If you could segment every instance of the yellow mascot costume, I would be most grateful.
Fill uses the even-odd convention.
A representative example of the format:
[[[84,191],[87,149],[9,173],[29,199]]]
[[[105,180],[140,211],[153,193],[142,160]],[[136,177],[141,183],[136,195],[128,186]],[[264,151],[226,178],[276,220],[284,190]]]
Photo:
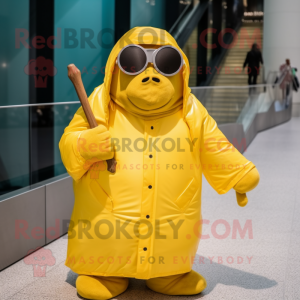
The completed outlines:
[[[68,233],[68,248],[66,265],[79,274],[76,285],[79,295],[88,299],[110,299],[125,291],[128,286],[128,278],[145,279],[148,287],[154,291],[169,295],[191,295],[200,293],[206,286],[205,278],[191,269],[201,236],[201,190],[203,173],[209,183],[220,195],[235,188],[238,202],[242,207],[248,203],[245,193],[256,187],[260,177],[253,163],[249,161],[232,146],[218,128],[217,124],[191,92],[189,86],[189,61],[171,35],[165,31],[150,27],[137,27],[126,33],[113,48],[107,62],[104,83],[95,89],[88,100],[99,127],[91,129],[81,107],[63,134],[59,145],[63,162],[68,172],[74,180],[75,203]],[[118,163],[115,174],[107,171],[105,161],[114,157]]]

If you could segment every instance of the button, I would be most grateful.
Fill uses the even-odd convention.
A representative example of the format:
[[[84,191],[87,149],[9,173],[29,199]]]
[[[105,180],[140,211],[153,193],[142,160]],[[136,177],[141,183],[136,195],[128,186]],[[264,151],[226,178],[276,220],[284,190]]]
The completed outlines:
[[[151,189],[152,189],[152,185],[149,185],[148,188]]]
[[[148,215],[145,217],[148,219],[151,217]]]
[[[151,127],[152,131],[154,128],[152,125]]]
[[[147,248],[145,247],[142,249],[145,251],[147,251]]]
[[[153,156],[151,155],[149,155],[149,158],[153,158]]]

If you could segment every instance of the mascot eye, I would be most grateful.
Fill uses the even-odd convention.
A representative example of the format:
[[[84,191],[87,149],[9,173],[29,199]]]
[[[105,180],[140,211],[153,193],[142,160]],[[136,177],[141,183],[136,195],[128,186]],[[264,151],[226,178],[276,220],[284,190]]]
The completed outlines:
[[[178,50],[175,49],[170,47],[165,47],[158,51],[155,57],[155,64],[159,71],[167,75],[170,75],[176,73],[181,69],[182,63],[182,58]]]
[[[120,55],[119,60],[120,64],[122,68],[125,72],[134,74],[139,72],[146,67],[147,59],[145,52],[141,49],[138,47],[132,46],[134,47],[128,47],[124,49]]]
[[[43,67],[43,70],[46,71],[47,69],[47,67]]]
[[[38,67],[35,67],[36,72],[38,69]]]

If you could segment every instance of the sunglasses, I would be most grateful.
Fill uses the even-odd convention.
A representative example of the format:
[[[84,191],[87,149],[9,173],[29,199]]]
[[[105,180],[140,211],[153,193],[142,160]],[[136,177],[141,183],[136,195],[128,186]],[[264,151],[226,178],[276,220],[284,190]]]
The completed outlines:
[[[168,77],[177,74],[181,69],[184,63],[183,57],[179,50],[172,46],[164,46],[157,49],[145,49],[138,45],[132,44],[126,46],[120,51],[116,62],[123,73],[130,75],[137,75],[143,72],[147,67],[148,63],[152,63],[157,71],[161,74]]]

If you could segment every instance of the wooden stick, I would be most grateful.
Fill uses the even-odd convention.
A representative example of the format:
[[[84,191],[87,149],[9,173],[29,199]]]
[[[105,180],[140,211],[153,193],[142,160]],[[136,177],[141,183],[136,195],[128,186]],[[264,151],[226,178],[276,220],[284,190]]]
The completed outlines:
[[[79,99],[81,103],[89,124],[90,128],[94,128],[98,126],[97,122],[93,113],[91,109],[85,89],[82,81],[81,74],[80,70],[73,64],[69,64],[71,65],[68,65],[68,76],[69,78],[72,82],[74,86],[77,93]],[[116,164],[117,164],[114,158],[107,160],[107,170],[112,173],[116,173]]]

